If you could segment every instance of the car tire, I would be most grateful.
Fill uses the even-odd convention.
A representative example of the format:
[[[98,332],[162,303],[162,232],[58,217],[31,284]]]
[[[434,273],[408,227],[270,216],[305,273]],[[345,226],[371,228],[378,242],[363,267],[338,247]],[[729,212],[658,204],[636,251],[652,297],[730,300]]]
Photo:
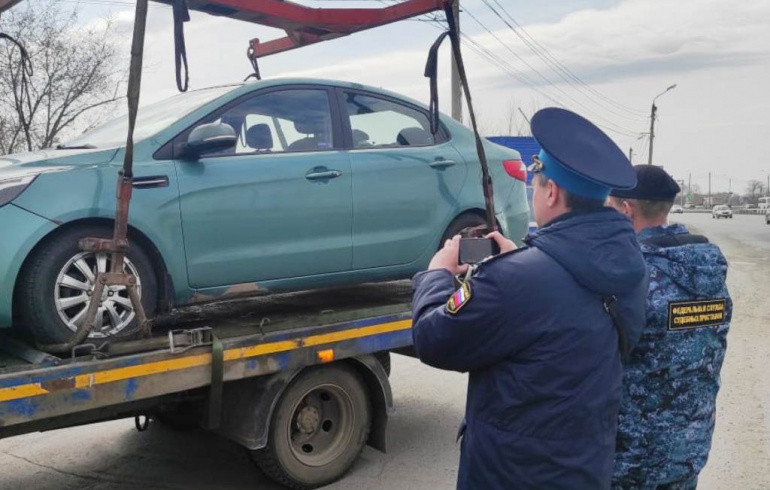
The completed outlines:
[[[350,367],[343,365],[329,365],[310,369],[299,375],[284,392],[274,410],[270,426],[267,447],[250,452],[251,457],[264,473],[275,481],[289,488],[301,490],[315,488],[332,483],[342,477],[349,469],[362,450],[370,431],[372,413],[367,389],[361,377]],[[338,405],[337,411],[331,410],[333,403]],[[320,431],[331,432],[328,436]],[[304,431],[311,434],[299,434]]]
[[[443,235],[438,245],[438,249],[443,248],[445,241],[457,235],[466,228],[480,226],[486,224],[486,220],[482,217],[474,213],[465,213],[455,218],[449,225]]]
[[[72,337],[78,321],[84,315],[90,301],[90,292],[83,286],[92,286],[96,270],[109,269],[109,254],[93,254],[80,251],[78,241],[87,237],[109,238],[113,235],[110,227],[90,225],[68,229],[44,243],[27,259],[16,288],[16,305],[19,310],[22,327],[29,331],[39,343],[61,343],[69,341]],[[101,331],[90,334],[88,340],[94,342],[123,339],[133,336],[139,328],[138,320],[130,307],[127,291],[123,288],[106,292],[105,307],[101,314],[105,326]],[[154,312],[157,301],[157,279],[148,253],[133,241],[126,256],[126,269],[138,276],[142,304],[147,316]],[[68,287],[65,281],[77,280],[76,287]],[[69,319],[73,327],[68,326],[64,319]],[[90,279],[86,274],[85,269],[90,270]],[[80,302],[66,307],[76,301]]]

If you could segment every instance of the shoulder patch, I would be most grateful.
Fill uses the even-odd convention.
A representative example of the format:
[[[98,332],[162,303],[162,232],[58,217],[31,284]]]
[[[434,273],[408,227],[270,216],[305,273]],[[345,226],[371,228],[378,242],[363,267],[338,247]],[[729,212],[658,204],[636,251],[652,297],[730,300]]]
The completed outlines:
[[[472,296],[471,286],[467,280],[449,299],[447,302],[446,307],[447,312],[453,315],[460,311],[460,309],[466,305],[470,300]]]
[[[693,301],[670,302],[668,309],[668,330],[683,330],[708,326],[714,326],[722,324],[726,322],[727,304],[726,299],[716,299]]]

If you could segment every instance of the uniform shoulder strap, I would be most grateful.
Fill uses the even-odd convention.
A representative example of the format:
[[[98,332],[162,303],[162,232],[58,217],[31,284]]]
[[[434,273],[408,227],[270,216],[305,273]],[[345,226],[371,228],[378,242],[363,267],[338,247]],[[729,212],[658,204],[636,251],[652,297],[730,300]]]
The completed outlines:
[[[611,296],[607,296],[602,298],[604,308],[611,318],[613,323],[616,328],[618,335],[618,346],[620,353],[621,361],[624,365],[629,359],[631,350],[631,346],[628,337],[628,328],[623,318],[618,309],[617,304],[618,298],[613,295]]]
[[[685,234],[663,235],[641,240],[642,243],[660,248],[666,248],[686,245],[689,244],[694,244],[709,243],[709,240],[704,236],[687,233]]]

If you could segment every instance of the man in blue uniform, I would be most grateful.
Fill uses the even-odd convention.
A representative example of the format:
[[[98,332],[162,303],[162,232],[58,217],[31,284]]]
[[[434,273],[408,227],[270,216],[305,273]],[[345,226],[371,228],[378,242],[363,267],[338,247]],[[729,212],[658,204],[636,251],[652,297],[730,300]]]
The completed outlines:
[[[619,420],[613,487],[620,490],[688,490],[696,488],[698,475],[706,463],[714,429],[716,396],[720,385],[719,375],[725,352],[732,307],[726,284],[727,262],[717,246],[709,243],[705,237],[691,234],[683,224],[667,224],[667,217],[680,187],[663,169],[650,165],[640,165],[635,168],[638,178],[638,186],[631,190],[613,190],[609,201],[611,205],[630,217],[638,237],[650,276],[645,329],[626,366]]]
[[[629,220],[611,208],[602,206],[611,187],[634,187],[636,180],[632,167],[619,148],[600,129],[578,115],[562,109],[550,108],[539,111],[532,119],[531,130],[543,149],[530,171],[536,172],[532,207],[540,229],[525,239],[527,247],[520,249],[497,233],[492,234],[503,253],[480,264],[472,277],[456,290],[453,277],[465,269],[458,265],[459,237],[447,241],[431,262],[429,269],[414,277],[413,332],[415,350],[423,362],[442,369],[470,372],[457,487],[461,489],[581,489],[609,489],[612,472],[618,407],[620,402],[622,373],[619,336],[632,345],[644,324],[644,299],[647,288],[645,266]],[[620,329],[605,308],[623,317]]]

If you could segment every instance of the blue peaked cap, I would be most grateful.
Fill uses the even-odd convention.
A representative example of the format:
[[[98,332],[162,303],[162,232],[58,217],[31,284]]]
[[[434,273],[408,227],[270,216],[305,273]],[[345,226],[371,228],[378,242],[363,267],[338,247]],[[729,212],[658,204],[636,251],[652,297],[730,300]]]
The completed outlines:
[[[637,185],[637,176],[629,160],[616,144],[600,129],[582,116],[561,108],[546,108],[537,112],[531,119],[531,132],[542,148],[538,157],[543,164],[543,174],[571,193],[588,198],[603,200],[609,195],[611,189],[631,189]]]

